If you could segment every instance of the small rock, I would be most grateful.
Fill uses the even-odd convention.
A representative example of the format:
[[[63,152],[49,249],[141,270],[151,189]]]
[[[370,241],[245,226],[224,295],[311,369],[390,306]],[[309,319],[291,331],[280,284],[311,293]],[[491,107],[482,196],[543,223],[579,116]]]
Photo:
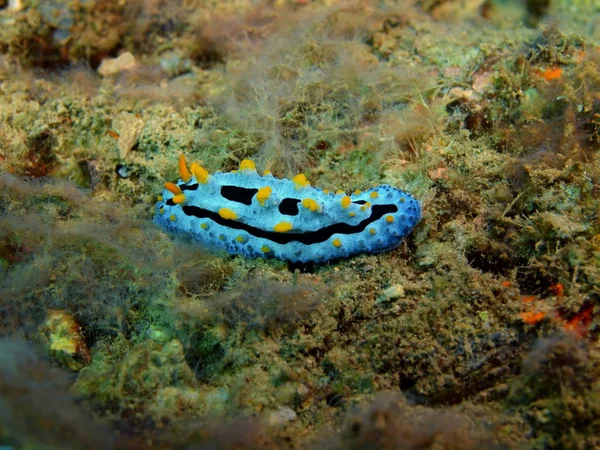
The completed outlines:
[[[113,127],[120,137],[118,137],[119,157],[123,160],[129,152],[137,143],[144,126],[143,120],[134,114],[126,112],[122,112],[117,115],[113,121]]]
[[[276,411],[272,412],[269,418],[270,425],[274,425],[278,424],[281,425],[292,421],[296,419],[297,415],[293,409],[287,406],[282,406]]]
[[[89,364],[91,361],[91,355],[82,333],[81,328],[71,314],[61,310],[49,310],[43,326],[42,331],[48,341],[50,352],[53,358],[73,371],[77,371]]]
[[[397,298],[401,298],[405,296],[405,291],[402,285],[398,284],[391,286],[383,291],[378,300],[378,302],[383,302],[391,300]]]
[[[164,343],[169,341],[173,338],[173,334],[169,328],[163,326],[152,324],[146,331],[147,336],[156,341]]]
[[[24,8],[23,7],[21,0],[8,0],[8,4],[7,9],[9,10],[16,11],[20,11]]]
[[[309,392],[309,391],[308,387],[303,384],[300,384],[297,389],[298,396],[299,395],[303,397],[306,396]]]
[[[477,73],[473,75],[473,81],[472,88],[477,92],[482,92],[493,86],[493,82],[496,74],[492,71],[484,71],[486,72]]]
[[[93,188],[97,186],[100,181],[100,172],[98,166],[97,160],[89,159],[91,160],[83,160],[78,162],[78,166],[81,171],[84,181],[86,186]]]
[[[137,64],[134,56],[130,52],[126,52],[116,58],[107,58],[103,59],[97,70],[97,71],[101,76],[106,77],[117,74],[121,72],[130,70],[134,68]]]
[[[125,179],[130,177],[133,171],[132,170],[129,166],[122,164],[117,164],[115,168],[115,171],[117,175],[121,178]]]

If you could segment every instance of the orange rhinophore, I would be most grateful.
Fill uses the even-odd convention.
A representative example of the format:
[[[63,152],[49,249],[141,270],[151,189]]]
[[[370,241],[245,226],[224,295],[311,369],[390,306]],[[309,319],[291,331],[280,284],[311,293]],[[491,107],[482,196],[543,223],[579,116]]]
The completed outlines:
[[[183,193],[181,189],[177,184],[170,182],[166,182],[164,185],[165,188],[173,194],[175,195],[179,195]]]
[[[192,177],[186,163],[185,156],[181,153],[179,160],[179,170],[181,179],[186,183],[190,181]]]

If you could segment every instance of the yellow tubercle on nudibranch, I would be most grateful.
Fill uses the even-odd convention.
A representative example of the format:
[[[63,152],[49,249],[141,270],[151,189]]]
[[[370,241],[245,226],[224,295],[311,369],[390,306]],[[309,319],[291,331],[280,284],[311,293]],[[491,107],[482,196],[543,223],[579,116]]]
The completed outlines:
[[[348,196],[344,196],[341,200],[340,205],[341,203],[342,208],[346,209],[347,208],[350,206],[351,202],[351,198]]]
[[[302,200],[302,206],[309,210],[313,212],[320,210],[318,203],[313,199],[309,198],[306,198]]]
[[[393,223],[394,221],[394,217],[390,215],[386,216],[385,220],[389,223]]]
[[[179,171],[181,179],[186,183],[187,183],[191,180],[192,176],[188,168],[186,162],[185,157],[182,153],[179,158]]]
[[[177,204],[181,204],[185,202],[186,198],[185,199],[185,194],[182,193],[182,194],[175,195],[172,200],[173,200],[173,203]]]
[[[203,230],[206,230],[208,227],[207,223],[203,223],[200,225]]]
[[[379,194],[376,192],[374,191],[370,193],[370,198],[375,199],[379,197]]]
[[[264,245],[261,247],[261,251],[264,253],[268,253],[272,251],[271,250],[268,246]]]
[[[339,238],[335,238],[332,242],[332,244],[336,247],[341,247],[342,244],[340,239]]]
[[[243,159],[240,164],[239,166],[239,170],[242,171],[256,171],[256,167],[255,164],[252,160],[248,159]]]
[[[264,170],[263,172],[263,176],[266,176],[271,175],[271,171],[269,170]]]
[[[288,222],[278,222],[273,228],[275,232],[279,232],[281,233],[286,232],[292,230],[293,226],[292,223]]]
[[[296,175],[292,180],[296,185],[297,188],[306,187],[310,186],[309,182],[304,174],[300,173],[301,174]]]
[[[198,183],[202,184],[206,184],[208,181],[210,175],[209,174],[207,170],[195,162],[191,164],[190,169],[193,174],[198,182]]]
[[[219,216],[223,218],[223,219],[234,220],[238,218],[237,214],[232,210],[228,208],[220,208],[218,212]]]
[[[246,241],[247,239],[242,236],[237,236],[236,238],[236,242],[237,241],[241,243],[247,242]]]
[[[272,188],[268,186],[266,186],[259,189],[258,190],[256,194],[256,198],[259,203],[263,206],[264,206],[265,202],[270,196],[272,192]]]

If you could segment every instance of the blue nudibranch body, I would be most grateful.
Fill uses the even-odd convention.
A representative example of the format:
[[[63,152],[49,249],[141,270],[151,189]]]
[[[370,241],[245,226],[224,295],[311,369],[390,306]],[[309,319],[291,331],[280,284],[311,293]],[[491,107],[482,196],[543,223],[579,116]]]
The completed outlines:
[[[341,191],[334,194],[311,186],[302,173],[291,179],[279,179],[269,174],[259,175],[252,160],[243,160],[238,171],[210,174],[195,162],[188,168],[183,154],[179,161],[180,180],[176,183],[165,183],[165,188],[156,206],[155,222],[170,232],[186,235],[204,245],[249,257],[273,257],[292,262],[311,262],[320,263],[361,253],[376,253],[396,248],[421,219],[421,203],[406,193],[388,185],[381,185],[362,192],[357,190],[350,196]]]

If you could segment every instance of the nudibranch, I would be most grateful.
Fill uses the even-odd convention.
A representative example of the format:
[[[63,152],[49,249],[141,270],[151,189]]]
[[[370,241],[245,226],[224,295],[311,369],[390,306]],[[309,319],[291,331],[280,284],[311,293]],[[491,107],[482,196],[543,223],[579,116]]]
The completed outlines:
[[[296,263],[321,263],[361,253],[375,253],[389,250],[398,246],[421,219],[421,203],[405,192],[388,185],[382,185],[363,191],[358,190],[349,196],[341,190],[334,193],[312,187],[304,175],[300,174],[291,179],[279,179],[267,172],[259,176],[253,162],[248,159],[242,161],[237,171],[211,174],[197,163],[187,166],[185,158],[182,154],[179,160],[180,178],[177,183],[167,182],[156,206],[155,222],[169,232],[185,235],[204,245],[247,257],[273,257]]]

